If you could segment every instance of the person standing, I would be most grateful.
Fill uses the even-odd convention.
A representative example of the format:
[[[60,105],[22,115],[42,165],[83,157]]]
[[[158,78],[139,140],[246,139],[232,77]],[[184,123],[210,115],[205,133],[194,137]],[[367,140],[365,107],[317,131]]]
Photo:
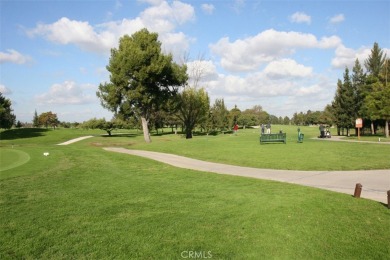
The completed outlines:
[[[238,130],[238,126],[236,123],[233,128],[234,134],[235,135],[237,135]]]
[[[265,132],[265,128],[264,124],[261,124],[261,134],[264,134]]]
[[[320,138],[324,138],[325,136],[325,128],[323,124],[320,124],[319,128],[320,132]]]
[[[269,122],[266,126],[267,132],[267,134],[270,134],[271,132],[271,125]]]

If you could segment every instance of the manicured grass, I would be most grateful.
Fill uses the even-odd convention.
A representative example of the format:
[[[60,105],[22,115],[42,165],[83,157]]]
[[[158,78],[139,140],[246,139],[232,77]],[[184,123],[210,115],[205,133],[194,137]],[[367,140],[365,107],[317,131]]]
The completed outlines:
[[[17,167],[26,163],[30,160],[30,158],[29,154],[20,150],[14,149],[4,149],[4,148],[0,150],[0,156],[1,160],[0,171],[3,171],[11,169]]]
[[[96,137],[67,146],[55,146],[66,136],[78,137],[84,135],[84,130],[57,130],[44,132],[41,136],[19,139],[0,139],[0,150],[11,144],[30,155],[30,161],[18,167],[0,172],[0,259],[36,258],[43,259],[134,259],[181,259],[185,251],[210,252],[213,259],[260,259],[264,258],[301,259],[354,259],[363,257],[370,259],[386,259],[390,254],[390,211],[380,203],[363,199],[355,199],[348,195],[289,184],[179,169],[164,164],[133,156],[106,152],[100,148],[107,145],[131,147],[150,147],[154,149],[191,150],[195,155],[199,147],[212,152],[212,147],[223,152],[224,145],[234,146],[236,140],[240,140],[248,146],[250,138],[258,136],[252,130],[240,131],[239,136],[196,137],[192,140],[185,140],[177,136],[166,135],[153,137],[153,143],[148,146],[142,144],[142,136]],[[292,139],[287,145],[280,144],[260,146],[255,138],[258,149],[289,149],[289,146],[318,148],[323,142],[305,140],[304,144],[295,144]],[[226,153],[231,158],[242,156]],[[42,156],[45,151],[51,152],[49,156]],[[242,145],[235,145],[243,152]],[[352,144],[340,143],[347,147]]]
[[[305,136],[303,143],[297,143],[297,126],[274,126],[275,130],[281,128],[287,133],[287,144],[278,143],[259,145],[259,129],[240,130],[237,136],[230,134],[211,136],[196,136],[191,140],[187,140],[180,135],[167,134],[152,137],[152,143],[146,145],[141,136],[132,138],[121,137],[105,138],[94,138],[95,145],[106,146],[124,146],[130,149],[140,149],[164,152],[181,155],[204,160],[251,167],[277,169],[312,170],[351,170],[374,169],[390,169],[390,145],[359,143],[333,142],[317,139],[318,129],[313,127],[300,127]]]

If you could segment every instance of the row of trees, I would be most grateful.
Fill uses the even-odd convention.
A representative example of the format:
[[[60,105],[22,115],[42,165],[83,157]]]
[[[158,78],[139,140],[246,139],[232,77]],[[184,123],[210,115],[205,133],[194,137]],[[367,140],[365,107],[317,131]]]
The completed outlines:
[[[182,125],[186,134],[186,138],[192,138],[192,132],[197,125],[206,132],[230,129],[236,123],[245,126],[264,124],[269,122],[286,124],[290,123],[289,117],[281,118],[270,115],[259,106],[242,111],[236,107],[229,111],[226,107],[223,99],[217,99],[212,107],[210,104],[210,100],[207,92],[198,85],[203,73],[202,68],[195,68],[190,72],[191,78],[187,73],[187,68],[184,62],[180,65],[174,62],[171,55],[166,55],[161,52],[161,44],[158,40],[158,34],[150,33],[146,28],[130,36],[126,35],[119,39],[119,47],[111,50],[111,55],[107,69],[110,74],[110,81],[100,85],[97,94],[103,107],[113,112],[115,120],[120,119],[125,121],[134,118],[141,122],[145,141],[150,142],[149,128],[153,126],[157,129],[165,124],[174,127]],[[193,81],[188,84],[189,78]]]
[[[386,137],[389,137],[390,105],[390,87],[388,85],[390,66],[390,61],[376,42],[374,45],[369,56],[365,61],[366,74],[364,71],[361,64],[357,58],[351,72],[346,67],[343,76],[343,80],[338,79],[337,88],[333,102],[327,108],[333,115],[334,122],[338,129],[338,134],[340,134],[340,130],[346,129],[348,136],[350,129],[355,129],[355,118],[363,118],[365,123],[369,123],[371,127],[371,133],[375,134],[375,122],[383,122],[384,124]]]
[[[104,129],[110,134],[113,128],[120,128],[126,125],[136,126],[140,121],[143,130],[145,142],[150,142],[149,129],[153,127],[157,129],[166,126],[177,127],[181,124],[186,134],[186,138],[192,138],[192,133],[196,125],[206,132],[215,131],[224,131],[231,128],[235,122],[242,126],[256,125],[269,123],[276,124],[290,124],[305,125],[323,123],[331,125],[336,124],[339,129],[347,129],[347,134],[354,125],[354,120],[358,117],[362,117],[371,122],[381,119],[385,121],[386,135],[388,136],[388,123],[390,116],[390,91],[387,85],[389,64],[379,46],[375,43],[370,56],[364,63],[368,73],[364,73],[361,64],[357,59],[351,76],[349,69],[345,69],[343,81],[338,80],[336,93],[332,104],[327,106],[324,111],[319,111],[303,113],[295,113],[291,120],[287,117],[277,117],[270,115],[259,106],[243,111],[236,107],[229,111],[226,107],[223,99],[217,99],[212,106],[207,92],[198,85],[202,76],[202,68],[197,68],[190,72],[191,78],[187,73],[187,68],[184,62],[180,65],[174,62],[172,56],[163,54],[161,50],[161,44],[158,40],[158,34],[150,33],[146,28],[130,36],[126,35],[119,39],[119,47],[111,50],[111,55],[107,69],[110,74],[110,81],[100,85],[96,94],[100,99],[102,106],[114,113],[114,119],[110,121],[102,119],[93,119],[83,124],[87,127]],[[56,113],[48,112],[38,115],[35,111],[33,126],[57,127],[59,123]],[[1,112],[7,109],[7,105],[3,106]],[[189,84],[188,79],[194,80]]]

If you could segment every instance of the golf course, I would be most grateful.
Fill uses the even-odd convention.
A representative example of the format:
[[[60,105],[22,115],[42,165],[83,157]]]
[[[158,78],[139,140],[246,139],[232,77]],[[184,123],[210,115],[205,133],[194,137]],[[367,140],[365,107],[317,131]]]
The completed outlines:
[[[273,126],[287,134],[287,143],[259,144],[259,128],[239,129],[237,135],[230,133],[211,135],[196,132],[191,140],[181,134],[172,134],[170,129],[151,134],[152,143],[145,143],[141,130],[116,130],[108,137],[102,130],[33,128],[5,130],[0,133],[0,259],[186,259],[191,258],[238,259],[390,259],[390,211],[385,203],[333,191],[283,182],[186,169],[138,156],[108,151],[107,148],[121,148],[166,153],[209,162],[271,170],[314,171],[365,171],[390,169],[390,140],[379,136],[343,137],[346,141],[318,140],[318,127],[300,127],[304,137],[303,143],[297,143],[297,126]],[[390,175],[386,185],[390,191]],[[77,142],[66,142],[79,138]]]

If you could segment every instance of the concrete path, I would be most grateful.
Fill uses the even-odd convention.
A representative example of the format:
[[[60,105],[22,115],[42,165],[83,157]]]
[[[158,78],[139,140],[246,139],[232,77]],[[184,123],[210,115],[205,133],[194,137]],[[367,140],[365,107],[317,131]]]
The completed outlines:
[[[188,169],[224,174],[279,181],[313,187],[353,195],[356,183],[361,183],[363,187],[361,197],[381,202],[387,204],[387,190],[390,190],[390,170],[376,170],[354,171],[307,171],[277,170],[243,167],[203,161],[171,154],[138,150],[131,150],[123,148],[104,148],[105,150],[115,152],[145,157],[151,159],[172,165],[173,166]]]
[[[70,140],[69,141],[58,144],[56,145],[68,145],[82,140],[93,137],[94,136],[85,136],[81,137]]]

